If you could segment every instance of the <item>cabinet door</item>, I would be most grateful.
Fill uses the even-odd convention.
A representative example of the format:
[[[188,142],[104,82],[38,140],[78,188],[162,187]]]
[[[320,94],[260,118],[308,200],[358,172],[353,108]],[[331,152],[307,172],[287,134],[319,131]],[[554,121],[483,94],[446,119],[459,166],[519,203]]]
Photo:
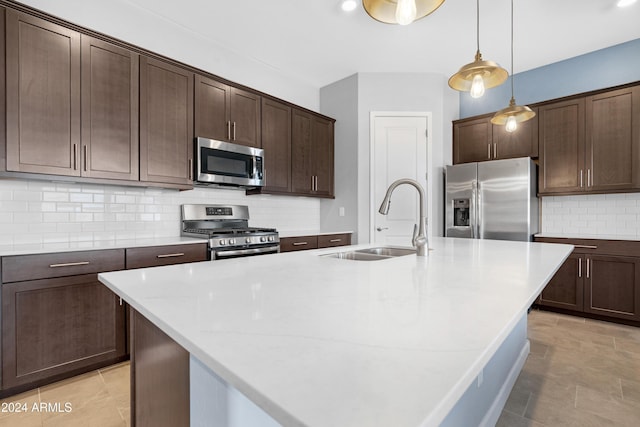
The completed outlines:
[[[583,311],[584,277],[586,270],[586,264],[584,255],[576,254],[572,254],[568,258],[558,270],[542,292],[538,303],[542,305],[560,308],[577,311]]]
[[[492,146],[492,125],[489,118],[482,118],[474,120],[456,123],[453,125],[453,148],[454,164],[491,160],[493,151]]]
[[[231,118],[231,142],[254,147],[261,147],[261,122],[260,118],[261,102],[261,97],[257,94],[231,87],[231,92],[230,110]]]
[[[584,98],[546,105],[539,108],[539,148],[540,152],[539,171],[539,193],[547,194],[584,191],[586,187],[585,153],[584,134]]]
[[[629,257],[597,256],[592,254],[587,260],[585,299],[585,312],[632,320],[640,320],[640,259]]]
[[[530,157],[534,158],[538,157],[538,121],[536,115],[533,119],[520,123],[514,132],[507,132],[504,126],[492,125],[493,154],[495,159],[503,159],[525,157]]]
[[[334,193],[334,129],[333,122],[320,117],[313,117],[313,130],[314,166],[315,183],[314,192],[316,195],[326,197],[333,197]]]
[[[183,184],[192,185],[193,162],[193,74],[177,66],[146,57],[140,57],[140,180],[160,183]]]
[[[6,388],[40,381],[55,380],[67,373],[76,372],[85,368],[92,369],[97,365],[107,365],[125,356],[125,340],[124,307],[113,293],[97,280],[97,274],[76,276],[2,284],[2,387]]]
[[[226,141],[230,140],[231,127],[230,114],[231,88],[227,85],[212,79],[197,75],[195,77],[195,136],[218,140]]]
[[[139,56],[133,52],[87,36],[82,35],[82,151],[81,163],[83,176],[111,179],[139,180],[138,157],[139,150],[138,135],[138,100]]]
[[[637,86],[586,97],[587,187],[591,190],[606,191],[611,190],[632,189],[640,187],[640,87]]]
[[[262,98],[262,147],[265,151],[264,160],[266,185],[262,189],[262,191],[269,192],[282,192],[286,193],[291,191],[291,108],[285,104],[266,98]]]
[[[294,108],[292,111],[292,151],[291,158],[292,166],[291,170],[292,178],[292,192],[304,194],[311,194],[314,185],[314,177],[312,168],[314,163],[313,155],[314,155],[312,135],[313,129],[313,119],[310,114]]]
[[[6,58],[7,170],[73,176],[80,176],[79,158],[80,142],[80,34],[47,21],[11,10],[6,10]]]

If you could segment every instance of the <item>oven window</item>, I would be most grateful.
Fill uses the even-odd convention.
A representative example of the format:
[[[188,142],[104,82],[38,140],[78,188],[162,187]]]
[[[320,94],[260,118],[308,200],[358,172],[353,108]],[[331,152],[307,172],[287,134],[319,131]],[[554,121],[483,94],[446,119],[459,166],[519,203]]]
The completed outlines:
[[[251,177],[252,168],[251,156],[205,148],[201,148],[202,154],[201,172],[204,173],[237,177]]]

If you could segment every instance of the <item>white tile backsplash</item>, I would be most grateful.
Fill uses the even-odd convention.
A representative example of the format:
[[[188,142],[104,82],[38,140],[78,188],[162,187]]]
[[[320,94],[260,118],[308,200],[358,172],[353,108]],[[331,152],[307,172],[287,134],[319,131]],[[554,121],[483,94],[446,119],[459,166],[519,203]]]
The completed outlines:
[[[11,244],[62,243],[84,241],[99,241],[138,238],[171,237],[180,235],[180,205],[187,203],[211,203],[248,205],[251,218],[249,222],[250,226],[273,227],[282,232],[295,232],[299,230],[320,230],[320,201],[314,198],[267,195],[246,196],[242,190],[232,190],[213,188],[197,188],[188,191],[89,184],[58,183],[12,179],[0,179],[0,245]]]
[[[640,193],[621,193],[619,194],[583,195],[571,196],[557,196],[543,197],[541,205],[541,232],[546,235],[561,234],[615,235],[622,237],[640,237]]]

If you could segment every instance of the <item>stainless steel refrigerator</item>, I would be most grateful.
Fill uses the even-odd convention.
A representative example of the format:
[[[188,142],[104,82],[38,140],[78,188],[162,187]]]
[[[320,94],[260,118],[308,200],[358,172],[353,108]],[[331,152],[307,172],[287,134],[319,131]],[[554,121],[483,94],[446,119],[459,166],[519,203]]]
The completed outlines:
[[[536,166],[530,158],[522,158],[499,160],[446,166],[445,225],[445,236],[488,239],[530,241],[538,231],[539,221],[538,199],[536,195]]]

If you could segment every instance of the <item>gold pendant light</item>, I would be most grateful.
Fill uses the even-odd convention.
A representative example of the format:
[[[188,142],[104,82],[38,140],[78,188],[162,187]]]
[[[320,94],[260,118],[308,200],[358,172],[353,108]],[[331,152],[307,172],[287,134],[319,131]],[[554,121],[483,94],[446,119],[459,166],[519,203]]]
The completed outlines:
[[[477,98],[481,97],[484,93],[485,89],[497,86],[505,82],[508,76],[508,72],[493,61],[486,61],[482,59],[479,46],[479,0],[477,0],[477,49],[474,62],[465,65],[455,74],[449,79],[448,83],[451,88],[460,91],[469,91],[472,97]]]
[[[511,99],[508,107],[502,109],[495,114],[491,120],[492,123],[498,125],[505,125],[505,131],[512,132],[517,129],[517,123],[523,122],[535,117],[536,113],[527,106],[517,106],[514,98],[513,53],[513,0],[511,0]]]
[[[432,13],[445,2],[442,0],[363,0],[363,6],[366,12],[374,19],[381,22],[391,24],[407,25]]]

